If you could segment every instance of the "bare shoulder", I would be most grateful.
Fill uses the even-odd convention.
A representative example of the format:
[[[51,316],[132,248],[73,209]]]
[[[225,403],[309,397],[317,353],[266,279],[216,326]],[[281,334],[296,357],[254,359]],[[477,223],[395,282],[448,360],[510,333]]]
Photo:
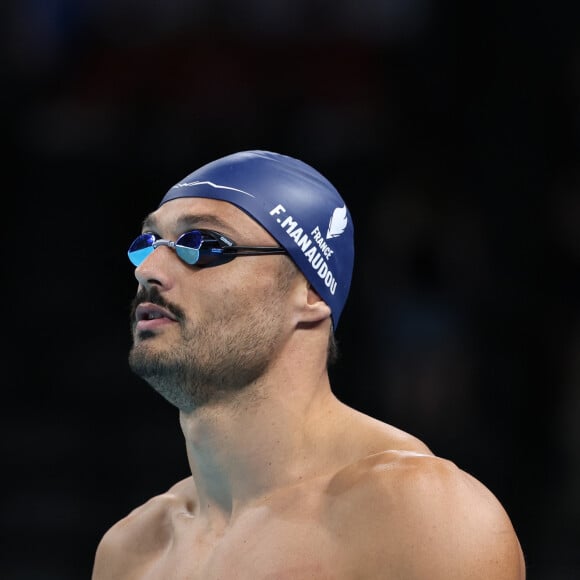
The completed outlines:
[[[376,453],[342,470],[333,477],[328,486],[329,512],[335,532],[348,536],[348,544],[356,557],[365,556],[363,561],[371,576],[388,569],[394,577],[425,578],[432,580],[455,578],[497,580],[524,580],[525,570],[521,548],[509,517],[502,505],[487,487],[451,462],[431,454],[405,450]]]
[[[117,522],[104,534],[96,550],[92,580],[113,577],[127,570],[138,571],[149,563],[151,554],[163,549],[171,539],[172,530],[171,521],[174,514],[179,511],[190,512],[193,504],[194,490],[192,478],[185,478],[174,485],[166,492],[155,496],[133,510],[126,516]]]

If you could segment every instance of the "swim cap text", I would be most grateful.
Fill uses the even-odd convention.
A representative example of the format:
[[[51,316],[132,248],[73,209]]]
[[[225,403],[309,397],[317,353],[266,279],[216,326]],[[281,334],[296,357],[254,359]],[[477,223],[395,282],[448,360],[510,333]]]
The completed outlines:
[[[308,260],[317,274],[324,282],[333,296],[336,290],[337,284],[336,280],[326,261],[333,255],[334,251],[326,243],[318,225],[309,234],[304,232],[297,221],[291,216],[277,217],[277,221],[291,239],[292,238]],[[283,205],[279,204],[268,213],[273,216],[287,213],[286,209]]]

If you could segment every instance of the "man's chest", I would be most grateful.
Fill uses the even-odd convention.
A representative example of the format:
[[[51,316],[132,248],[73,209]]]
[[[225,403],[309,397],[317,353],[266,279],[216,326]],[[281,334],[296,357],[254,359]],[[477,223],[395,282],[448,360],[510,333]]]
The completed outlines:
[[[262,580],[351,579],[356,577],[349,568],[348,547],[343,545],[335,533],[312,519],[289,518],[288,520],[262,522],[261,525],[244,525],[234,526],[217,539],[210,534],[205,535],[193,527],[176,526],[171,543],[153,556],[145,577],[150,579],[199,580]]]

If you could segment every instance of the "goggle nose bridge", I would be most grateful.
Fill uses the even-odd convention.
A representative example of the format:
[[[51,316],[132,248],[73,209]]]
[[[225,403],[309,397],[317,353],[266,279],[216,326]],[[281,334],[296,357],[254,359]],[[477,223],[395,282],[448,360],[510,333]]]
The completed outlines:
[[[157,247],[163,246],[167,246],[175,250],[176,248],[176,242],[168,240],[163,239],[159,239],[154,241],[151,245],[152,249],[157,249]]]

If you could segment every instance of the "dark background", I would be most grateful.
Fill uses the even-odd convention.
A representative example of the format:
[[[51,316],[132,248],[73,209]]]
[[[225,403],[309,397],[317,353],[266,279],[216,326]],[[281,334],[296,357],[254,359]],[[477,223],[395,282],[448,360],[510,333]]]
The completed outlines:
[[[127,370],[128,306],[136,286],[125,249],[167,188],[203,163],[240,149],[269,149],[304,159],[330,178],[349,203],[357,232],[357,262],[351,296],[337,332],[343,356],[332,372],[335,391],[346,403],[422,437],[437,454],[451,459],[486,483],[506,506],[524,547],[530,580],[580,578],[580,86],[579,3],[574,1],[342,0],[155,1],[151,0],[4,0],[0,9],[3,86],[1,92],[2,168],[3,392],[2,417],[1,577],[11,580],[89,579],[95,545],[108,527],[150,496],[163,491],[188,472],[177,411]]]

